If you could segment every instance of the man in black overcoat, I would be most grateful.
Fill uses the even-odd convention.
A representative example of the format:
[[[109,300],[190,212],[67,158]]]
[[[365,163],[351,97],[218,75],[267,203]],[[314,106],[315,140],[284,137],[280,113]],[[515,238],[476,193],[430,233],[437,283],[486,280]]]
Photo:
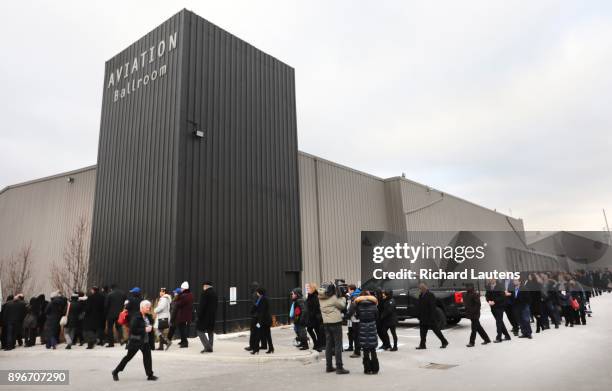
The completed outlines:
[[[439,348],[447,348],[448,342],[442,333],[438,325],[439,320],[437,319],[436,310],[436,298],[429,290],[425,283],[421,282],[419,286],[420,292],[419,298],[417,306],[418,310],[420,325],[420,345],[415,349],[419,350],[426,349],[426,337],[430,328],[440,340],[442,344]]]
[[[196,326],[198,337],[199,337],[204,348],[200,353],[213,352],[214,329],[215,325],[218,299],[217,295],[210,281],[205,281],[203,285],[198,305]]]

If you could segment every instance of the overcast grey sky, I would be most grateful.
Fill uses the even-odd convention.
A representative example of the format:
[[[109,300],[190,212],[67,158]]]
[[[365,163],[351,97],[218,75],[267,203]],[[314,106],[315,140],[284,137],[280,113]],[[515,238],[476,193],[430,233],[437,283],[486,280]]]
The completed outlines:
[[[0,48],[0,187],[96,163],[104,62],[184,7],[296,68],[299,149],[385,178],[406,173],[408,178],[525,220],[526,229],[572,229],[599,230],[604,226],[602,207],[612,214],[612,1],[376,1],[110,1],[1,1]]]

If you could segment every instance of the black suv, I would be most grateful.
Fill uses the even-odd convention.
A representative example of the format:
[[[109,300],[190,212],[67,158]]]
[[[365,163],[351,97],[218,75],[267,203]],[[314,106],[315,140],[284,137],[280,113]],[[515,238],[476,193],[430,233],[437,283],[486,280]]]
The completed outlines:
[[[381,289],[382,290],[392,290],[396,305],[398,319],[418,318],[417,307],[418,298],[420,293],[417,280],[387,280],[371,279],[362,284],[362,289],[369,290]],[[442,287],[430,287],[429,290],[436,296],[437,312],[439,323],[439,327],[443,328],[449,325],[454,325],[460,322],[461,318],[465,317],[465,306],[463,302],[463,294],[466,290],[460,290],[456,288]]]

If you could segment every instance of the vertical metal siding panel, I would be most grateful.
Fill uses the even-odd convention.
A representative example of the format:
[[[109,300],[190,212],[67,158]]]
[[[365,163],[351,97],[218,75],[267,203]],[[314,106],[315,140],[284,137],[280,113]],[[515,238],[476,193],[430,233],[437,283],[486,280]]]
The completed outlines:
[[[319,222],[317,218],[317,195],[316,190],[314,160],[312,157],[301,154],[299,156],[299,172],[301,241],[303,266],[302,283],[312,281],[317,282],[321,282],[321,270],[319,266],[319,243],[318,236]]]
[[[163,38],[168,46],[168,38],[171,32],[179,31],[178,47],[153,64],[148,64],[128,79],[121,79],[121,86],[129,79],[141,77],[166,64],[167,74],[141,87],[122,100],[112,104],[112,89],[104,88],[98,168],[102,174],[97,178],[91,252],[92,262],[92,274],[99,283],[117,282],[125,288],[139,283],[148,293],[156,293],[161,275],[168,275],[169,265],[174,263],[174,259],[170,256],[174,238],[172,228],[175,211],[175,202],[172,198],[175,176],[176,163],[173,151],[175,145],[172,139],[177,137],[176,123],[172,121],[178,108],[178,97],[175,87],[181,74],[178,69],[183,42],[183,32],[180,28],[181,14],[177,14],[159,28],[151,32],[108,62],[105,77],[106,83],[109,74],[121,64],[138,56],[146,49],[157,44]]]
[[[360,230],[387,230],[387,222],[384,184],[382,180],[370,177],[330,163],[321,161],[318,170],[319,180],[320,224],[321,234],[322,274],[324,280],[343,277],[351,281],[357,281],[361,279],[360,272]]]
[[[191,67],[185,82],[196,93],[188,98],[195,100],[201,99],[201,113],[194,113],[199,123],[205,124],[206,135],[204,140],[195,140],[181,133],[185,145],[202,145],[192,149],[193,155],[181,155],[179,166],[200,182],[195,187],[181,181],[178,191],[187,195],[181,208],[192,215],[181,214],[179,224],[191,240],[183,243],[185,257],[179,261],[187,263],[184,267],[193,283],[207,277],[214,280],[221,294],[225,294],[228,286],[239,286],[239,297],[248,298],[247,283],[256,279],[269,289],[271,295],[285,295],[289,282],[284,271],[301,271],[301,259],[298,194],[297,144],[293,90],[293,71],[285,65],[202,19],[203,28],[193,33],[202,36],[195,41],[197,47],[190,50],[202,50],[204,54],[193,56],[198,59],[195,67]],[[189,224],[189,219],[197,219],[196,223]]]

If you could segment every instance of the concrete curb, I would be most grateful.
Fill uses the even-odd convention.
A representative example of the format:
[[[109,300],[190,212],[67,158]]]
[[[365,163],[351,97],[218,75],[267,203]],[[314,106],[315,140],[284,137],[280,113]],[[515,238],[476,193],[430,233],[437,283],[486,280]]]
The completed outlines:
[[[242,331],[238,332],[223,334],[215,334],[215,340],[228,340],[241,337],[247,337],[251,334],[250,333],[249,331]],[[281,325],[283,326],[279,326],[271,328],[271,331],[288,329],[294,327],[291,325]]]
[[[292,355],[266,354],[264,353],[256,355],[251,355],[247,352],[242,356],[215,355],[215,353],[210,354],[192,355],[175,355],[187,359],[205,362],[245,363],[246,364],[263,364],[275,362],[291,362],[300,363],[304,365],[314,363],[319,361],[319,353],[315,351],[310,351],[309,353],[301,355]]]

